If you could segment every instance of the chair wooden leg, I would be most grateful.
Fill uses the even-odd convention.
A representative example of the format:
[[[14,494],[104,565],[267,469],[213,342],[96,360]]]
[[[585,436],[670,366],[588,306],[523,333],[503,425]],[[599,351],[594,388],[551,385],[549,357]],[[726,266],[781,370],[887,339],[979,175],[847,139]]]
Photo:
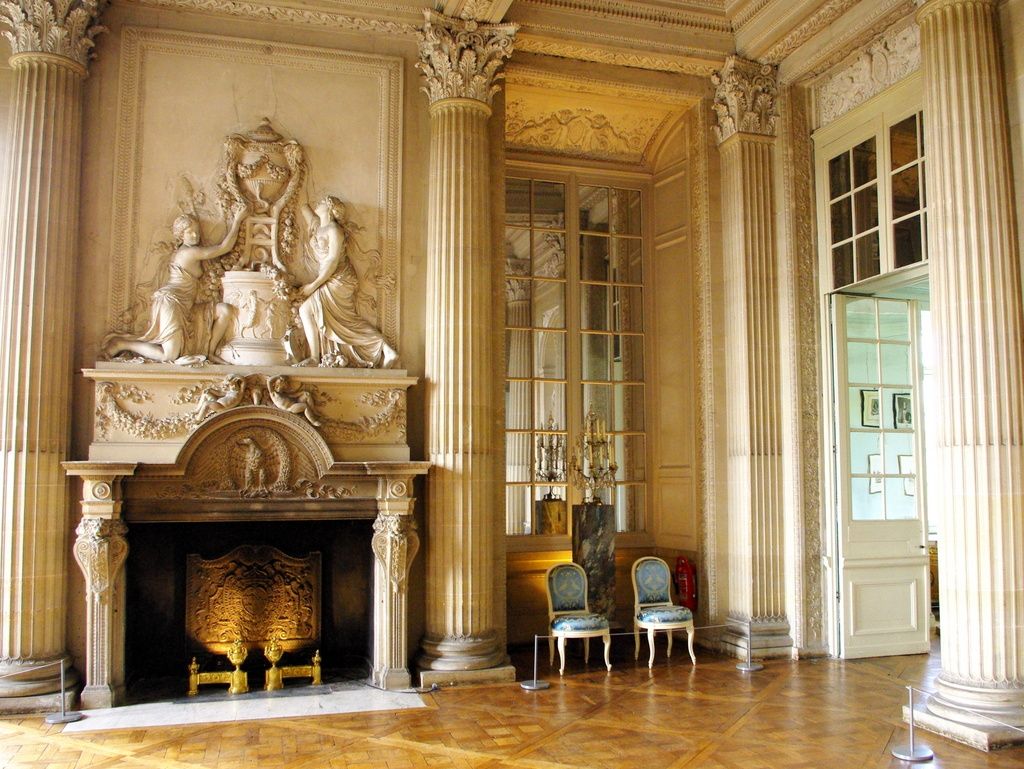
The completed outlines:
[[[694,628],[692,624],[687,628],[688,640],[688,644],[689,654],[691,658],[692,663],[695,667],[696,661],[694,651]]]
[[[586,637],[584,640],[584,652],[585,664],[588,665],[589,663],[590,641],[590,637]]]
[[[635,653],[635,661],[639,656],[639,627],[638,622],[634,618],[633,627],[634,631]]]
[[[648,640],[650,652],[649,661],[649,668],[653,668],[653,664],[655,653],[655,630],[652,626],[647,629]]]
[[[672,652],[674,631],[670,628],[667,632],[667,657],[670,658]]]
[[[610,654],[610,633],[606,633],[603,635],[604,647],[604,659],[606,667],[609,672],[611,671]]]
[[[549,655],[549,666],[553,666],[555,649],[555,641],[554,637],[548,637]]]
[[[559,672],[560,676],[564,674],[565,660],[565,644],[566,640],[564,636],[558,636],[558,648],[560,664]]]

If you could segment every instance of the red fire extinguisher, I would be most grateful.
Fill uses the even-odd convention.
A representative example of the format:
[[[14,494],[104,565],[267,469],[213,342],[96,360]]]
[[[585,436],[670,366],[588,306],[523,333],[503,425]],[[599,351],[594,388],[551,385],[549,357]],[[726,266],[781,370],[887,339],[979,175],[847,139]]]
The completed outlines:
[[[698,601],[697,597],[696,574],[693,564],[686,557],[677,557],[675,571],[677,591],[680,603],[694,612],[697,612]]]

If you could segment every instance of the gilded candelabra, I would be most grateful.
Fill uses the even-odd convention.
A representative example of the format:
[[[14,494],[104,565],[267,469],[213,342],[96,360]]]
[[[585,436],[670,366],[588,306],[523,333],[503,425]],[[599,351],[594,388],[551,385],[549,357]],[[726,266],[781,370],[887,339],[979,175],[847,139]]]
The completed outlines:
[[[554,432],[559,428],[553,416],[549,415],[545,428],[549,433],[542,434],[537,437],[537,478],[549,484],[556,484],[564,481],[566,472],[565,447],[565,438],[561,435]],[[553,489],[550,485],[544,499],[554,499],[558,498],[554,493]]]
[[[599,494],[600,490],[613,487],[618,466],[615,461],[615,452],[613,436],[607,434],[604,420],[599,418],[591,407],[585,418],[584,429],[574,444],[569,470],[572,482],[584,492],[584,504],[602,504]]]

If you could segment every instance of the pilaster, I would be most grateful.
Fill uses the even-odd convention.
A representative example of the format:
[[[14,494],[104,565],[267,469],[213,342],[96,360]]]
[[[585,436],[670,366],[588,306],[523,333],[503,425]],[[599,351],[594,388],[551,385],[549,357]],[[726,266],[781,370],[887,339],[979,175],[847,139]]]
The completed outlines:
[[[31,698],[59,690],[58,661],[65,658],[67,485],[61,466],[67,451],[70,421],[73,305],[81,147],[82,86],[104,3],[81,0],[66,2],[0,0],[0,27],[13,48],[10,63],[15,73],[11,115],[7,178],[0,182],[0,308],[0,452],[0,653],[0,710],[38,709]],[[74,687],[77,676],[69,676],[68,685]]]
[[[82,708],[88,709],[111,707],[122,703],[125,691],[124,643],[125,635],[125,563],[128,555],[127,528],[121,517],[121,478],[135,472],[135,464],[116,465],[82,462],[66,462],[64,467],[68,475],[83,477],[82,518],[76,530],[77,537],[73,548],[74,556],[85,578],[86,634],[85,686],[80,696]]]
[[[492,484],[500,483],[495,447],[491,310],[492,305],[489,146],[488,119],[504,61],[511,55],[516,25],[489,25],[449,18],[427,10],[420,43],[420,56],[431,120],[430,174],[429,179],[426,379],[428,403],[428,448],[431,465],[428,486],[426,631],[420,663],[422,683],[514,677],[496,631],[494,583],[496,495]]]
[[[419,550],[420,542],[413,514],[415,499],[412,495],[413,476],[384,477],[379,480],[378,514],[373,526],[374,533],[371,543],[375,558],[374,576],[375,584],[374,594],[375,598],[373,625],[373,684],[385,689],[406,689],[412,684],[408,667],[407,584],[409,570]]]
[[[782,418],[780,406],[780,343],[774,161],[778,90],[774,67],[731,56],[712,80],[716,87],[713,108],[717,117],[715,131],[721,158],[726,337],[726,374],[731,396],[726,400],[729,546],[729,622],[734,626],[723,635],[723,644],[742,657],[751,646],[757,656],[786,656],[793,648],[785,609],[783,515]]]
[[[936,443],[939,469],[932,481],[931,514],[938,514],[943,545],[939,548],[940,602],[942,610],[941,667],[937,690],[917,720],[921,726],[983,749],[1022,741],[1020,733],[1001,727],[983,715],[1017,727],[1024,725],[1024,533],[1024,321],[1004,81],[997,27],[997,0],[929,0],[918,11],[925,96],[924,118],[930,170],[928,180],[931,299],[939,402]]]

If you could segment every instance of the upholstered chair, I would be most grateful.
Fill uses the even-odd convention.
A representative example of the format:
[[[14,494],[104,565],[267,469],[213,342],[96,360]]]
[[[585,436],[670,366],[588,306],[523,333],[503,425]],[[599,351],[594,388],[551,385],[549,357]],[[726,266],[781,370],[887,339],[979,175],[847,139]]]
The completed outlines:
[[[547,570],[545,582],[547,591],[550,627],[549,648],[549,663],[553,665],[554,651],[554,641],[557,637],[560,663],[559,675],[564,674],[565,660],[565,641],[571,638],[583,638],[585,659],[589,662],[589,642],[591,637],[602,637],[604,642],[604,659],[606,667],[610,672],[610,632],[608,618],[589,612],[587,576],[582,567],[574,563],[555,564]]]
[[[646,629],[650,651],[649,667],[653,667],[655,651],[655,632],[661,630],[666,631],[668,636],[668,657],[672,655],[673,631],[686,629],[688,636],[688,648],[692,663],[696,664],[693,645],[694,631],[692,612],[688,608],[672,604],[670,592],[671,584],[670,571],[666,562],[657,557],[643,557],[634,562],[632,569],[632,581],[635,599],[634,610],[635,659],[639,657],[639,629]]]

